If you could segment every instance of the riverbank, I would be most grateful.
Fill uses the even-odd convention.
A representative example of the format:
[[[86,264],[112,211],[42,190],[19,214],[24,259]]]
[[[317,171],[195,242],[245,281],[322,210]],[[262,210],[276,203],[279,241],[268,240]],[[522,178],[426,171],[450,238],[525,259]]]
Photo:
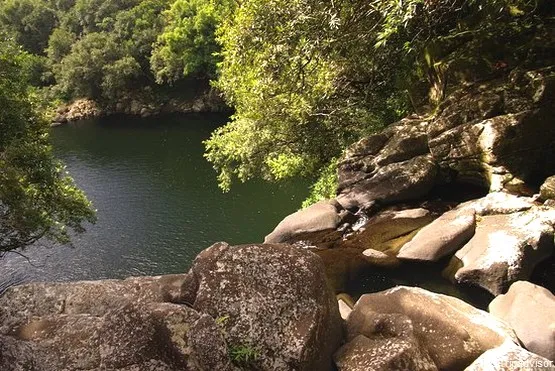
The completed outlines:
[[[200,84],[191,94],[157,94],[147,88],[140,92],[131,93],[113,102],[98,102],[88,98],[76,99],[57,108],[51,124],[55,126],[70,122],[116,115],[130,115],[144,118],[164,114],[195,113],[227,113],[232,112],[216,90]]]

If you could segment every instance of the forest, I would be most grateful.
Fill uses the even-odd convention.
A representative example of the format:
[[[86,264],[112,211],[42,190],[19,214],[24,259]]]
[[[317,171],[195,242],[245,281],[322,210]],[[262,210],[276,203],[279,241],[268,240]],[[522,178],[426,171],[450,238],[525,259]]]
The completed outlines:
[[[449,91],[468,82],[502,74],[517,66],[532,65],[551,55],[549,42],[553,18],[553,3],[548,0],[368,0],[344,0],[332,1],[296,0],[4,0],[0,5],[0,104],[0,162],[14,172],[3,172],[0,179],[0,211],[6,220],[0,227],[20,231],[14,235],[1,231],[0,250],[27,243],[47,234],[64,239],[66,226],[77,229],[82,221],[94,219],[89,204],[51,156],[47,145],[48,108],[79,98],[90,98],[101,103],[148,89],[159,95],[170,89],[180,89],[184,81],[210,81],[234,112],[227,124],[217,129],[206,143],[205,157],[216,169],[221,189],[228,191],[234,182],[258,178],[276,182],[299,176],[313,180],[312,194],[304,205],[332,196],[337,184],[335,165],[347,146],[411,113],[431,115]],[[35,150],[30,146],[41,146],[42,157],[29,163],[17,162]],[[45,195],[43,202],[28,204],[38,194]],[[23,153],[12,154],[12,147]]]

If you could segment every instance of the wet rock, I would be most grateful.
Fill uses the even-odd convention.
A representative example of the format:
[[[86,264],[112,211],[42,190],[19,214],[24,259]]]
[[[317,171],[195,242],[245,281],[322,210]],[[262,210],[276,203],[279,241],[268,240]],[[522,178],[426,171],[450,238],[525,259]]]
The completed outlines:
[[[413,354],[415,360],[420,360],[419,365],[403,367],[396,369],[433,369],[426,360],[430,359],[437,369],[453,370],[462,369],[468,366],[484,351],[498,346],[507,341],[517,342],[516,336],[508,326],[491,315],[475,308],[456,298],[434,293],[422,289],[403,286],[377,293],[363,295],[357,302],[347,321],[347,346],[351,345],[347,350],[336,355],[336,359],[340,362],[361,353],[364,348],[370,353],[374,352],[373,348],[393,351],[399,359],[408,362],[409,354]],[[374,341],[367,341],[360,336]],[[358,338],[355,343],[350,343]],[[375,362],[379,362],[379,356]]]
[[[541,207],[536,207],[527,211],[513,214],[484,216],[479,219],[475,234],[472,238],[463,248],[456,252],[443,274],[459,282],[481,287],[496,295],[503,293],[513,281],[528,279],[535,266],[540,262],[552,255],[554,247],[554,234],[553,221],[555,221],[555,210]]]
[[[552,177],[547,178],[544,182],[540,188],[540,197],[542,200],[555,199],[555,176],[550,176]]]
[[[525,281],[517,281],[511,285],[508,291],[505,295],[500,295],[493,300],[489,306],[489,312],[495,316],[507,322],[514,330],[519,339],[528,350],[552,361],[555,361],[555,296],[545,288],[533,284]]]
[[[511,342],[507,342],[499,347],[489,350],[484,353],[469,366],[464,371],[504,371],[508,370],[515,371],[540,371],[551,370],[555,368],[555,364],[551,361],[536,354],[527,351]]]
[[[266,236],[265,243],[271,243],[294,242],[300,240],[308,240],[317,245],[318,241],[322,241],[322,232],[331,234],[339,238],[340,234],[335,233],[337,228],[341,223],[347,212],[333,199],[328,201],[321,201],[305,209],[296,212],[283,219],[270,234]]]
[[[417,232],[411,241],[402,246],[397,256],[398,259],[425,261],[437,261],[442,258],[452,254],[464,245],[474,235],[475,227],[475,211],[471,209],[456,209],[447,212],[434,221]]]
[[[230,349],[251,349],[258,355],[250,360],[250,367],[255,369],[288,370],[332,370],[331,356],[342,340],[341,320],[336,299],[327,286],[324,267],[320,258],[313,253],[287,245],[272,244],[232,246],[219,242],[203,252],[194,261],[192,270],[199,284],[194,307],[197,311],[208,314],[213,318],[222,318],[222,331]]]

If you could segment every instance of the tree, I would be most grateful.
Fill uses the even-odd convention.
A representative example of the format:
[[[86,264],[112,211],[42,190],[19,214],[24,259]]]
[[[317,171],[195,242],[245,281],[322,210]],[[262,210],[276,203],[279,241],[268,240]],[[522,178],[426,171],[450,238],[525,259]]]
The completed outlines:
[[[42,54],[47,45],[49,36],[57,21],[56,12],[43,1],[29,0],[6,0],[0,7],[0,26],[4,28],[12,34],[17,42],[22,45],[28,51],[35,54]]]
[[[176,0],[168,11],[164,12],[165,20],[165,26],[162,33],[158,37],[150,61],[152,70],[158,83],[174,82],[184,77],[193,76],[198,76],[206,78],[214,78],[216,74],[216,65],[220,60],[218,53],[220,48],[215,38],[215,30],[225,16],[232,14],[235,4],[234,0]]]
[[[532,42],[549,19],[550,1],[506,0],[481,1],[475,0],[339,0],[335,1],[301,0],[248,0],[240,3],[233,15],[223,20],[217,32],[222,47],[217,86],[223,92],[228,103],[237,110],[227,125],[215,131],[206,144],[206,156],[219,173],[220,186],[226,191],[235,180],[246,181],[252,177],[279,180],[298,175],[316,178],[323,173],[328,178],[320,181],[319,186],[332,184],[328,165],[339,158],[346,147],[363,136],[387,125],[411,111],[432,112],[449,88],[497,73],[496,61],[507,60],[513,66],[525,60],[528,50],[527,43]]]
[[[54,66],[54,71],[57,83],[65,93],[72,97],[89,97],[95,99],[102,97],[102,85],[104,78],[104,73],[106,66],[115,62],[123,56],[123,51],[119,47],[111,34],[104,32],[94,32],[86,35],[73,45],[70,53],[62,59],[60,63]]]
[[[75,185],[72,179],[65,173],[63,165],[53,157],[48,140],[49,123],[40,112],[40,106],[34,98],[33,91],[29,88],[26,68],[28,55],[21,50],[12,42],[1,36],[0,41],[0,233],[0,252],[22,248],[44,237],[63,243],[69,242],[68,229],[78,232],[84,231],[83,222],[94,222],[94,212],[84,194]]]

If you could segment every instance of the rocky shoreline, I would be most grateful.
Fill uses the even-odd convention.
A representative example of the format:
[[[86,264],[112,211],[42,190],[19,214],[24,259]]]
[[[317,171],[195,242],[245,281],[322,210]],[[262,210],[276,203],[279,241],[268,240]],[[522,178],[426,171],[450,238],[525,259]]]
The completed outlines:
[[[122,98],[115,102],[101,104],[91,99],[86,98],[78,99],[58,107],[52,119],[52,126],[57,126],[70,122],[120,114],[125,115],[137,116],[145,118],[162,114],[185,113],[208,113],[229,112],[229,108],[225,104],[217,92],[211,88],[198,93],[192,98],[186,98],[174,97],[162,99],[161,97],[154,98],[152,93],[148,94],[138,94]]]
[[[555,126],[551,125],[555,112],[555,71],[552,67],[530,71],[514,70],[509,76],[465,87],[452,93],[432,117],[411,116],[351,146],[340,163],[337,198],[320,202],[285,218],[260,244],[233,246],[220,242],[199,253],[187,274],[71,283],[35,283],[9,288],[0,298],[0,370],[20,370],[304,370],[308,371],[429,370],[555,370],[555,288],[544,282],[531,282],[533,276],[553,276],[554,271],[538,272],[543,263],[553,258],[555,247]],[[456,286],[472,286],[492,295],[487,312],[456,298],[415,287],[401,286],[352,298],[345,291],[360,275],[373,269],[404,270],[410,263],[424,270],[437,269]]]

